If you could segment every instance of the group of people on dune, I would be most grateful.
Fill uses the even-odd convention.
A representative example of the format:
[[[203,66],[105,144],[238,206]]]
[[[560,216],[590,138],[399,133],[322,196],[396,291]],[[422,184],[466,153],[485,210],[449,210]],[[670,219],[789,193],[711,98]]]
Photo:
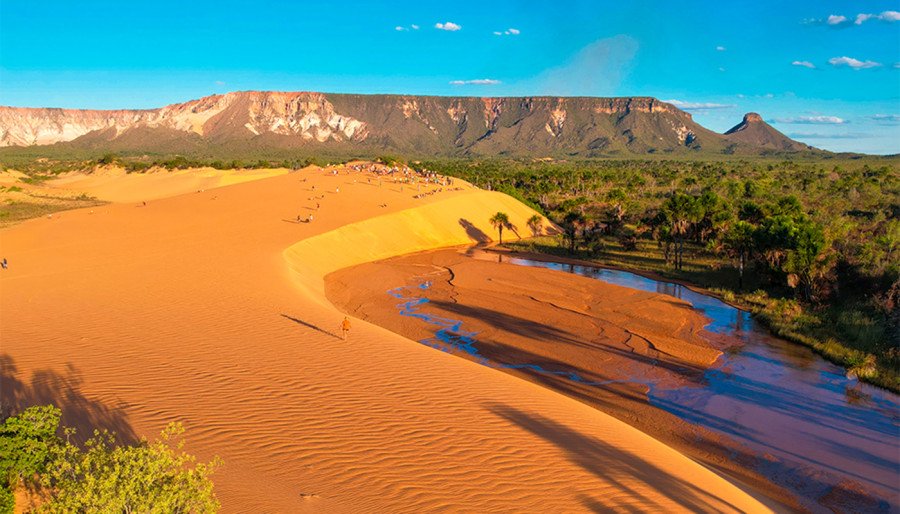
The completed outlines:
[[[443,192],[446,187],[448,191],[460,191],[461,187],[450,188],[453,184],[453,178],[445,177],[426,169],[418,170],[405,166],[389,166],[377,163],[369,163],[367,164],[357,164],[346,166],[347,174],[355,173],[373,173],[378,179],[378,186],[382,187],[382,177],[390,177],[393,182],[401,184],[401,193],[403,189],[403,184],[416,184],[418,193],[412,197],[418,199],[434,194]],[[351,321],[346,315],[340,325],[342,341],[347,339],[351,329]],[[297,223],[311,223],[314,219],[314,214],[310,213],[305,217],[299,214],[295,217]],[[325,199],[325,194],[308,197],[308,201],[316,201],[313,211],[318,212],[321,206],[318,200]],[[433,184],[441,187],[425,192],[421,192],[421,185]],[[327,173],[337,177],[338,169],[329,165],[324,168]],[[340,187],[336,186],[334,191],[335,195],[340,193]],[[312,185],[310,191],[317,192],[317,185]],[[381,203],[379,207],[386,208],[388,203]],[[305,177],[300,180],[305,184],[309,179]],[[371,177],[366,177],[367,183],[371,184]]]
[[[418,170],[405,166],[389,166],[377,163],[370,163],[366,164],[355,164],[344,167],[348,175],[354,173],[370,173],[378,176],[378,187],[382,186],[382,177],[390,177],[394,183],[400,183],[400,191],[403,192],[403,184],[415,184],[418,192],[413,198],[418,199],[431,195],[443,192],[446,187],[448,191],[460,191],[462,187],[449,188],[453,183],[453,179],[425,169]],[[296,216],[296,223],[312,223],[315,215],[311,213],[306,216],[300,214]],[[318,212],[322,205],[317,201],[325,198],[325,194],[308,197],[309,202],[316,200],[314,212]],[[325,172],[334,176],[339,175],[339,168],[326,165]],[[441,187],[422,193],[422,184],[433,184]],[[340,193],[340,187],[336,186],[334,191],[335,195]],[[372,184],[372,177],[366,177],[367,184]],[[316,192],[318,187],[312,184],[311,191]],[[381,203],[378,207],[387,208],[387,203]],[[309,178],[303,177],[300,182],[307,182]]]

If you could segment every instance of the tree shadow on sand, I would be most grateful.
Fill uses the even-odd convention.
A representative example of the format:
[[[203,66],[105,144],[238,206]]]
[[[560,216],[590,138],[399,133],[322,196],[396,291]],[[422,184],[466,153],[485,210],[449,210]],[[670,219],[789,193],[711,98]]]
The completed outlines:
[[[676,363],[648,356],[632,351],[626,351],[611,345],[592,342],[588,334],[575,334],[560,327],[554,326],[493,309],[434,299],[430,299],[426,306],[438,310],[438,314],[479,320],[495,329],[520,336],[546,341],[553,341],[587,351],[609,353],[636,363],[664,369],[677,374],[684,380],[696,382],[704,369],[685,363]],[[518,352],[527,353],[523,349],[486,339],[478,339],[475,345],[493,360],[500,356],[508,356]]]
[[[492,413],[553,444],[565,452],[566,458],[608,483],[617,490],[619,494],[594,498],[582,497],[584,506],[596,512],[620,511],[624,512],[651,511],[665,512],[671,505],[661,504],[632,485],[636,484],[654,484],[657,493],[688,511],[708,511],[712,509],[740,511],[737,507],[671,474],[633,453],[619,448],[604,441],[581,433],[555,421],[535,413],[527,413],[510,406],[493,404],[486,406]],[[627,482],[619,477],[628,477]]]
[[[306,327],[327,335],[331,336],[338,339],[341,339],[341,337],[333,333],[328,331],[308,322],[295,318],[285,314],[281,314],[281,316],[293,322]]]
[[[464,228],[469,238],[478,243],[486,243],[491,241],[491,239],[487,234],[467,220],[461,217],[458,221],[459,225]]]
[[[19,379],[19,371],[13,358],[7,354],[0,354],[0,417],[16,415],[31,406],[52,404],[61,409],[62,413],[61,425],[77,429],[75,441],[82,442],[92,435],[95,429],[105,429],[115,433],[119,444],[130,444],[136,442],[138,438],[123,409],[123,404],[109,406],[85,396],[81,391],[83,380],[80,372],[71,364],[67,364],[65,372],[61,373],[49,369],[37,370],[32,373],[30,382],[26,383]]]

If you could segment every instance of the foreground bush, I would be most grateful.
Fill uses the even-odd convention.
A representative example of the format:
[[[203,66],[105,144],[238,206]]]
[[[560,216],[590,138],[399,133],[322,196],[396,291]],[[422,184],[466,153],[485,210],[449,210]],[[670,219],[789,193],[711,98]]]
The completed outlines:
[[[196,513],[216,512],[219,506],[210,477],[219,462],[217,458],[209,463],[196,463],[196,459],[183,451],[182,426],[173,422],[163,431],[159,439],[150,442],[145,439],[134,445],[115,446],[115,435],[107,431],[95,430],[94,435],[82,447],[70,442],[74,429],[64,427],[65,441],[58,436],[60,410],[52,406],[30,407],[20,415],[6,419],[0,429],[0,502],[0,513],[13,512],[13,491],[24,486],[39,498],[37,512],[62,513],[114,512],[121,513]]]

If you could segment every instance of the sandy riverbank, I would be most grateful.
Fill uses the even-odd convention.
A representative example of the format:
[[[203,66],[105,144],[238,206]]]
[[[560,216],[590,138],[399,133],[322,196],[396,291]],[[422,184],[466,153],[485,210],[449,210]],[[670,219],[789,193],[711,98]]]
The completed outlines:
[[[327,298],[348,312],[413,339],[471,361],[484,362],[598,408],[662,440],[710,467],[724,471],[789,505],[796,506],[791,496],[752,470],[758,460],[734,443],[647,403],[648,383],[667,388],[698,386],[704,372],[730,343],[702,330],[708,320],[680,300],[662,294],[641,292],[562,272],[499,263],[500,256],[469,249],[447,249],[399,257],[340,270],[326,277]],[[436,331],[448,325],[449,342],[433,337]],[[476,343],[468,347],[460,336],[471,334]],[[399,312],[398,305],[414,305],[403,314]],[[428,298],[426,303],[415,304],[417,298]]]

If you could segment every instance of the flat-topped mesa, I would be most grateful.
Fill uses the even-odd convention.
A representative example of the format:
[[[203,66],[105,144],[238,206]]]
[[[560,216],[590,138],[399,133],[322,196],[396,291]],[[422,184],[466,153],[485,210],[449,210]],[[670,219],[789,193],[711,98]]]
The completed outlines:
[[[199,152],[212,148],[240,157],[246,152],[330,149],[334,151],[371,154],[387,151],[410,155],[461,155],[574,156],[593,157],[672,153],[761,153],[752,139],[730,138],[706,129],[694,122],[690,114],[669,103],[650,97],[442,97],[438,96],[337,94],[313,92],[244,91],[219,94],[148,110],[89,110],[0,107],[0,146],[24,146],[66,143],[73,148],[134,152]],[[758,123],[767,126],[758,115],[751,113],[744,118],[743,127]],[[778,144],[773,147],[788,151],[802,151],[804,144]]]
[[[659,100],[651,97],[623,97],[621,98],[615,98],[593,99],[598,102],[596,109],[600,112],[625,114],[633,111],[647,113],[672,113],[685,116],[691,118],[690,114],[677,108],[671,104]]]
[[[751,112],[746,114],[745,114],[741,122],[725,132],[725,135],[729,135],[746,129],[752,124],[761,124],[765,126],[768,126],[761,117],[758,113]]]
[[[764,121],[759,114],[751,112],[744,115],[742,122],[725,132],[725,138],[735,142],[754,146],[758,148],[781,151],[802,151],[812,149],[806,145],[793,140],[789,138]]]
[[[743,121],[744,123],[757,122],[761,122],[763,121],[762,117],[758,114],[753,112],[751,112],[744,115]]]

